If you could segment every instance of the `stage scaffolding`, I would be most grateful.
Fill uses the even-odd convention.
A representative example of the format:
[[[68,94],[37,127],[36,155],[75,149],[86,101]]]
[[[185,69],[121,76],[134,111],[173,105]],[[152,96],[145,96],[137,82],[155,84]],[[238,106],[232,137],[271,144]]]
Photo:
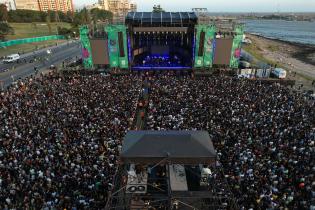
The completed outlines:
[[[221,166],[216,159],[216,154],[209,134],[205,131],[129,131],[124,139],[121,155],[121,164],[116,174],[111,195],[109,196],[106,209],[113,209],[122,210],[129,209],[134,210],[143,209],[156,209],[160,210],[179,209],[187,210],[192,209],[198,210],[239,209],[223,173]]]

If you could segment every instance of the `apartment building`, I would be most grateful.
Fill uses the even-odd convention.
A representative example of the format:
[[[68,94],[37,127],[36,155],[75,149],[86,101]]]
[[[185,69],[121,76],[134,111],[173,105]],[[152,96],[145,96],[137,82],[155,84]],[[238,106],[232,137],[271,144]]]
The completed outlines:
[[[74,13],[74,9],[72,0],[15,0],[16,8],[17,9],[35,10],[40,11],[49,11],[47,10],[56,11],[60,11],[65,13],[69,11]]]

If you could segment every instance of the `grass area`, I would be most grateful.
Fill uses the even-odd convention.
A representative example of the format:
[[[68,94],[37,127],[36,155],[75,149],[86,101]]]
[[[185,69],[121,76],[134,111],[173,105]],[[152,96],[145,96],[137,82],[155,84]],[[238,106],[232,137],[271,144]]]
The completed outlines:
[[[315,78],[314,78],[310,76],[305,75],[298,72],[296,72],[296,74],[306,80],[312,81],[315,80]]]
[[[4,48],[0,48],[0,57],[1,57],[16,53],[25,53],[33,51],[37,49],[39,49],[55,45],[57,43],[62,43],[66,41],[67,40],[52,40],[48,41],[33,43],[19,45],[16,45],[9,47],[5,49]]]
[[[270,45],[267,47],[269,51],[270,50],[272,52],[274,52],[279,51],[279,47],[274,45]]]
[[[58,26],[60,27],[71,28],[71,25],[68,23],[62,23],[64,22],[58,23],[51,23],[51,33],[49,33],[49,29],[47,23],[43,22],[41,23],[9,23],[9,24],[14,30],[14,34],[12,35],[8,35],[6,36],[6,40],[19,39],[24,38],[37,37],[42,36],[53,35],[57,34],[57,30]]]
[[[266,63],[273,64],[271,65],[277,64],[277,63],[264,57],[262,53],[262,49],[258,47],[258,46],[254,44],[256,43],[254,43],[250,45],[244,45],[243,48],[254,57],[258,60]]]
[[[71,28],[71,25],[68,23],[51,23],[51,33],[49,33],[49,29],[47,23],[43,22],[39,23],[38,22],[36,23],[9,23],[10,25],[14,30],[14,34],[13,35],[9,35],[5,36],[6,40],[10,40],[26,38],[37,37],[57,34],[57,29],[58,27]],[[49,41],[39,42],[35,43],[31,43],[20,45],[16,45],[9,47],[5,49],[0,49],[0,57],[20,52],[21,53],[25,53],[33,51],[36,49],[39,49],[54,45],[57,43],[61,43],[67,41],[65,40],[51,40]]]

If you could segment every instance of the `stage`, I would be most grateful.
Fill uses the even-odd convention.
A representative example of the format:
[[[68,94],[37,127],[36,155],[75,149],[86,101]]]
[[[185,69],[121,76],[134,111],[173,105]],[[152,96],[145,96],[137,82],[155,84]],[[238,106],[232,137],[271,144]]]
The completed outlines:
[[[125,24],[113,24],[104,26],[103,29],[94,31],[86,26],[80,28],[80,37],[82,45],[82,50],[83,64],[86,69],[102,68],[121,69],[136,71],[150,70],[154,71],[165,70],[174,70],[176,71],[198,69],[211,71],[212,68],[226,68],[235,69],[239,68],[239,62],[241,51],[241,44],[244,32],[244,27],[240,24],[236,24],[232,23],[229,29],[223,28],[219,28],[214,23],[202,24],[198,23],[198,16],[193,12],[130,12],[126,17]]]

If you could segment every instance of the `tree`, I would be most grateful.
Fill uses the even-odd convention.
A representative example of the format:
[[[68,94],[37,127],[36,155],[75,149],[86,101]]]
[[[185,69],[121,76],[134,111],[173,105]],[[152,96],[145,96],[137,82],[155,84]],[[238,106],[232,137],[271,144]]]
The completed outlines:
[[[112,21],[113,17],[113,13],[109,11],[105,10],[97,9],[99,8],[95,8],[90,11],[91,17],[93,21],[110,21],[108,22]]]
[[[5,4],[0,4],[0,22],[7,22],[8,20],[8,13],[7,8]]]
[[[51,22],[51,13],[52,12],[48,11],[48,14],[46,18],[46,22],[48,29],[50,35],[52,33]]]
[[[0,22],[0,40],[3,41],[5,40],[5,36],[11,34],[15,33],[14,32],[13,28],[7,23],[3,22]]]
[[[165,12],[163,8],[159,5],[154,5],[153,8],[153,12]]]
[[[8,21],[11,22],[29,23],[34,22],[46,22],[47,12],[36,11],[30,10],[12,10],[8,12],[8,17],[9,15]]]
[[[91,22],[91,20],[89,12],[86,8],[83,8],[80,13],[81,13],[81,19],[83,24],[90,24]]]

